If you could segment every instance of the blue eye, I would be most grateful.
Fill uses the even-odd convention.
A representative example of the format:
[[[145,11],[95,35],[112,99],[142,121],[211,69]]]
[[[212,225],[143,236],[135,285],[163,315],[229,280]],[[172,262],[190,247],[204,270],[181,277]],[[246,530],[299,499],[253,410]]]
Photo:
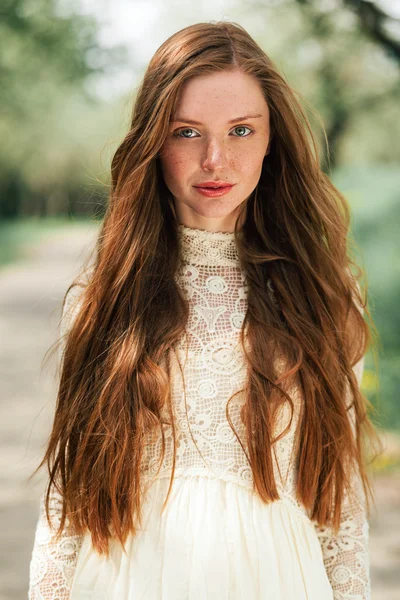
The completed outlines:
[[[180,134],[186,131],[191,131],[193,132],[194,130],[190,128],[186,128],[179,130],[173,133],[175,134],[172,134],[176,137],[181,137],[188,139],[192,139],[190,138],[195,136],[189,136],[189,137],[184,135],[182,136]]]
[[[236,137],[246,137],[250,135],[253,132],[249,127],[245,126],[237,126],[233,129],[237,130],[241,130],[248,129],[250,133],[249,133],[245,135],[240,135]]]
[[[182,128],[182,129],[175,131],[173,134],[174,137],[180,137],[186,139],[191,139],[195,137],[199,137],[196,135],[184,135],[184,132],[192,132],[196,133],[194,129],[190,128]],[[253,130],[246,126],[237,126],[233,129],[235,130],[248,130],[249,133],[248,133],[244,135],[237,135],[234,137],[247,137],[253,133]]]

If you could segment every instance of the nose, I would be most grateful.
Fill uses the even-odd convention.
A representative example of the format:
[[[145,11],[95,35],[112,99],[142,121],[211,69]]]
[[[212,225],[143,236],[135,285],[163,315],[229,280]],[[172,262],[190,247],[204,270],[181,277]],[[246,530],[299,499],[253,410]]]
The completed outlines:
[[[207,144],[205,149],[205,153],[202,162],[202,168],[206,170],[213,170],[221,168],[225,168],[227,160],[226,151],[223,144],[215,139],[211,139]]]

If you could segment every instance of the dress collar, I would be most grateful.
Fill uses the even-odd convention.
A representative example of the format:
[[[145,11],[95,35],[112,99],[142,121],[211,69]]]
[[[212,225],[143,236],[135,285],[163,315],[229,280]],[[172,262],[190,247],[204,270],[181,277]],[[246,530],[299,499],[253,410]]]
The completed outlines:
[[[239,266],[240,264],[234,232],[218,232],[189,227],[179,223],[178,229],[181,253],[182,260],[187,263],[202,265],[214,265]]]

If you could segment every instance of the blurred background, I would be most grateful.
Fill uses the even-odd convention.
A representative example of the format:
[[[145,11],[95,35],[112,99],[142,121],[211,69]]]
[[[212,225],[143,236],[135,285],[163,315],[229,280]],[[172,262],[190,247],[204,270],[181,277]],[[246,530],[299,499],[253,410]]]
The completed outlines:
[[[367,271],[370,308],[380,336],[377,366],[370,350],[361,387],[376,409],[373,418],[384,443],[384,452],[371,469],[377,502],[370,521],[370,541],[373,600],[394,600],[400,598],[400,410],[398,396],[400,381],[400,263],[399,240],[400,210],[400,0],[206,0],[189,3],[182,1],[91,0],[2,0],[0,11],[0,369],[0,484],[0,600],[21,600],[27,597],[29,566],[38,511],[38,500],[47,479],[43,469],[31,482],[27,480],[42,457],[52,421],[57,381],[55,356],[44,365],[44,356],[57,337],[62,297],[93,245],[108,197],[110,161],[129,124],[131,106],[144,69],[158,46],[175,31],[198,21],[231,20],[243,25],[275,62],[290,84],[319,111],[329,140],[330,163],[323,152],[324,143],[319,124],[311,121],[323,155],[323,168],[348,199],[352,210],[352,234],[357,244],[359,262]]]

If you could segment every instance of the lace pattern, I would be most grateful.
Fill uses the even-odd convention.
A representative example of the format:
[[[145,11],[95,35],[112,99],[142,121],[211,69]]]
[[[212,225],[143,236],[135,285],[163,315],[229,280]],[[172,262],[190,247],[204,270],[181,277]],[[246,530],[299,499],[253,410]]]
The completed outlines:
[[[240,341],[240,333],[247,305],[247,287],[244,273],[240,264],[233,233],[210,232],[181,226],[180,231],[182,261],[176,279],[190,304],[189,318],[186,329],[187,334],[178,346],[173,361],[171,382],[176,431],[178,442],[175,471],[176,476],[197,473],[210,474],[252,489],[253,483],[251,468],[246,456],[226,417],[227,400],[232,397],[228,407],[230,417],[241,441],[245,446],[245,429],[240,415],[245,399],[242,392],[246,376],[246,367]],[[143,481],[149,480],[153,477],[170,477],[173,452],[172,428],[164,427],[166,446],[165,460],[158,471],[162,445],[162,438],[159,431],[148,437],[142,467]],[[276,474],[282,474],[280,481],[282,493],[284,489],[283,478],[287,478],[289,456],[292,445],[291,440],[286,438],[276,446],[280,464],[276,466]],[[166,407],[162,418],[167,422],[169,416]],[[182,366],[183,380],[178,363]],[[268,287],[273,301],[272,288]],[[184,389],[187,395],[185,404]],[[285,415],[282,414],[282,427]],[[297,504],[299,511],[304,509]]]
[[[50,527],[46,518],[43,493],[40,500],[40,514],[36,528],[34,546],[30,566],[30,574],[28,600],[68,600],[72,584],[78,553],[82,543],[82,537],[76,535],[67,521],[60,539],[56,541],[56,531],[59,526],[62,507],[61,499],[57,493],[53,490],[50,502],[50,515],[53,528]]]
[[[233,233],[211,232],[179,225],[182,262],[175,278],[190,303],[190,313],[185,336],[172,356],[171,387],[177,439],[175,477],[207,476],[234,482],[247,488],[253,488],[252,472],[243,449],[232,430],[226,416],[227,399],[233,396],[229,404],[229,414],[237,433],[245,448],[245,432],[240,412],[244,402],[242,390],[246,374],[243,352],[240,346],[240,333],[247,306],[246,274],[241,268]],[[367,600],[370,596],[368,545],[368,525],[362,503],[354,506],[348,501],[344,508],[340,531],[336,538],[328,528],[315,527],[322,549],[325,566],[336,600]],[[37,527],[30,571],[30,600],[66,600],[70,590],[81,541],[68,526],[64,531],[62,539],[56,543],[44,517],[42,507]],[[302,516],[308,518],[305,509],[296,498],[296,474],[291,460],[301,404],[300,396],[295,387],[289,391],[295,407],[291,429],[275,446],[274,471],[281,498]],[[159,430],[147,438],[142,465],[142,482],[150,484],[154,477],[171,477],[173,441],[168,412],[164,409],[165,458],[161,466],[160,461],[162,439]],[[282,408],[277,424],[279,433],[285,427],[290,417],[290,408],[286,403]],[[74,291],[63,310],[75,313]],[[355,368],[359,382],[362,374],[363,360]],[[270,280],[268,286],[271,302],[276,302]],[[54,514],[60,508],[59,499],[53,498]]]
[[[369,524],[367,518],[364,492],[359,474],[353,470],[352,479],[352,489],[355,493],[355,499],[346,493],[342,510],[341,524],[338,533],[335,535],[330,527],[321,527],[315,523],[316,531],[322,548],[325,566],[334,594],[334,600],[370,600],[371,592],[369,552]],[[365,357],[360,360],[353,368],[360,386],[364,367]],[[354,407],[349,410],[353,432],[355,436]]]

